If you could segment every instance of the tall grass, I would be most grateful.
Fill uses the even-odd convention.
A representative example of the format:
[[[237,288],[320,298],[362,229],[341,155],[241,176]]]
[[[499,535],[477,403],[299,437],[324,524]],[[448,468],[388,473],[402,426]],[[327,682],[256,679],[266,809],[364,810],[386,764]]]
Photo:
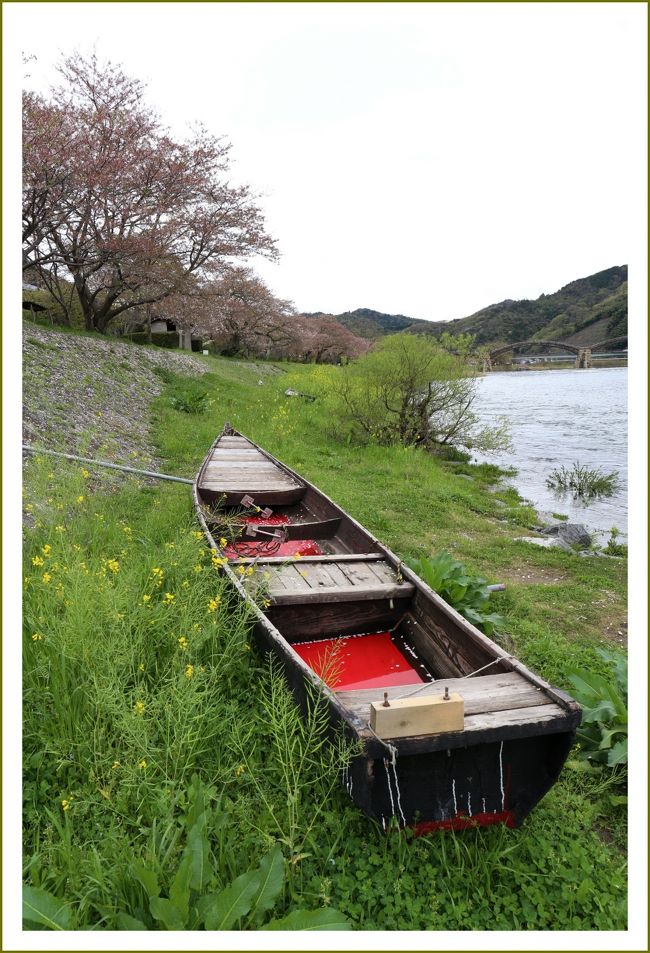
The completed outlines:
[[[155,929],[148,896],[133,867],[157,877],[163,899],[169,898],[187,847],[195,777],[205,790],[212,819],[207,850],[217,893],[260,864],[279,843],[290,875],[273,911],[282,918],[292,906],[336,908],[359,929],[623,929],[626,917],[622,810],[605,804],[592,779],[569,769],[520,831],[490,829],[416,839],[394,827],[388,835],[353,808],[337,778],[350,750],[325,744],[323,714],[316,705],[308,722],[299,717],[283,686],[251,643],[251,618],[212,568],[194,522],[187,488],[142,485],[132,476],[109,488],[79,467],[35,458],[26,472],[24,683],[25,884],[52,897],[69,925],[87,930],[125,927],[130,916]],[[284,400],[285,376],[258,388],[258,372],[215,360],[216,374],[204,380],[214,411],[189,418],[162,394],[157,405],[157,438],[168,472],[192,473],[225,418],[310,475],[403,554],[428,554],[438,539],[476,567],[498,572],[521,558],[505,527],[490,525],[489,518],[526,519],[510,492],[499,493],[508,508],[497,508],[481,486],[481,470],[471,484],[418,453],[368,448],[362,452],[330,439],[318,405]],[[581,641],[568,642],[556,622],[566,614],[566,593],[549,585],[530,592],[514,585],[498,601],[519,651],[554,677],[595,655],[583,622]],[[609,559],[575,569],[568,554],[533,554],[571,577],[571,604],[585,604],[620,568]],[[613,847],[599,837],[605,827]]]

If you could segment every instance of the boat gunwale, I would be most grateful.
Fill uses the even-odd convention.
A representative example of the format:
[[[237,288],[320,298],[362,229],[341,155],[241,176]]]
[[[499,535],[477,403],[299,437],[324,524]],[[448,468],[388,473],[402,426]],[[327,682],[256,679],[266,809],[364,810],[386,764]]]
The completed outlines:
[[[239,432],[226,424],[211,446],[193,484],[193,495],[198,518],[212,549],[223,556],[205,520],[200,495],[200,478],[222,436],[238,436],[246,440],[303,485],[317,493],[368,537],[393,567],[416,586],[416,599],[418,590],[446,616],[457,625],[470,640],[493,656],[493,664],[501,663],[509,671],[515,672],[539,689],[553,702],[564,710],[565,715],[540,725],[540,730],[535,732],[533,723],[523,726],[514,725],[477,730],[463,742],[463,732],[451,732],[407,737],[391,741],[391,746],[397,748],[400,754],[407,754],[411,748],[416,752],[439,750],[446,747],[464,747],[496,740],[528,735],[557,733],[574,729],[581,721],[581,708],[572,697],[551,685],[477,629],[447,603],[366,528],[316,486]],[[367,756],[379,756],[379,745],[385,751],[387,743],[373,735],[368,723],[364,723],[302,659],[255,601],[226,562],[222,567],[242,598],[253,610],[258,622],[262,624],[274,643],[300,671],[303,677],[325,696],[338,715],[349,725],[364,744]],[[259,559],[257,565],[264,565],[264,559]]]

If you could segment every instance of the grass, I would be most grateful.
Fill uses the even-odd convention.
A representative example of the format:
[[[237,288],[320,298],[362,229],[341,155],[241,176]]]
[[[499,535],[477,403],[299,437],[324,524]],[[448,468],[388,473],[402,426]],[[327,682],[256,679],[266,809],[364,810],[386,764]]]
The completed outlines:
[[[25,702],[25,883],[58,899],[77,929],[114,929],[149,913],[133,864],[154,872],[168,898],[182,859],[194,776],[205,786],[214,822],[204,851],[214,873],[213,890],[223,890],[280,845],[288,873],[272,912],[279,918],[298,910],[335,909],[358,930],[625,929],[625,809],[612,803],[607,776],[570,767],[520,830],[484,829],[415,839],[394,827],[388,835],[357,812],[333,777],[348,753],[325,745],[318,712],[305,728],[278,680],[249,640],[250,620],[210,565],[192,515],[188,489],[168,484],[149,486],[130,476],[108,485],[73,465],[36,457],[26,465],[26,498],[24,676]],[[434,459],[420,451],[347,445],[332,430],[322,386],[337,369],[248,364],[206,357],[211,372],[199,381],[208,394],[205,413],[188,415],[169,401],[188,384],[170,376],[154,407],[153,437],[166,472],[191,477],[225,419],[319,485],[402,556],[428,556],[444,548],[488,581],[508,581],[507,592],[492,595],[494,609],[505,618],[504,637],[523,661],[564,689],[574,667],[605,674],[598,651],[605,643],[605,622],[625,613],[625,559],[580,559],[558,550],[540,550],[512,539],[536,520],[511,489],[492,489],[498,476],[493,467],[466,467],[472,481],[458,477],[466,465]],[[314,403],[283,397],[287,386],[320,396]]]
[[[575,498],[582,497],[611,496],[619,489],[619,480],[617,471],[608,474],[597,468],[592,468],[575,461],[569,469],[563,466],[552,471],[546,481],[548,487],[559,492],[565,492],[570,491]]]

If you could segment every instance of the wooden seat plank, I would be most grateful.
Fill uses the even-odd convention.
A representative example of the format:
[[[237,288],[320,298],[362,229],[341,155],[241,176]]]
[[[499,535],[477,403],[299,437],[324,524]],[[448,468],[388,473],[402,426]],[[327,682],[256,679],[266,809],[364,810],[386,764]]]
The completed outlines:
[[[452,693],[459,693],[464,699],[466,717],[521,708],[540,707],[551,705],[562,711],[544,692],[517,673],[502,673],[504,674],[478,676],[471,678],[441,678],[434,682],[421,684],[416,690],[412,687],[399,686],[382,689],[371,689],[337,692],[339,699],[356,714],[363,717],[368,715],[370,703],[384,701],[384,693],[388,693],[388,700],[444,695],[445,687]]]
[[[338,602],[381,600],[408,598],[413,595],[415,588],[411,583],[398,586],[378,586],[370,588],[364,588],[360,586],[351,586],[346,589],[339,586],[331,587],[321,587],[304,591],[299,591],[273,594],[273,601],[279,605]]]

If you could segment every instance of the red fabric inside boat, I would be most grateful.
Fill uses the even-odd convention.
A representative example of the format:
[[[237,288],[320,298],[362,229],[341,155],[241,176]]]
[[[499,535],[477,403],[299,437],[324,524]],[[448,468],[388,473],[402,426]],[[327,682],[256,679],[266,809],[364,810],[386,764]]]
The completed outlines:
[[[272,540],[266,537],[259,541],[245,538],[241,541],[228,546],[223,552],[230,558],[263,556],[284,556],[289,557],[298,555],[303,556],[312,556],[323,555],[323,551],[314,540],[290,540],[282,543],[276,548],[272,546]]]
[[[336,638],[292,645],[295,651],[333,689],[349,690],[415,684],[425,681],[394,642],[389,632]]]
[[[274,514],[266,518],[256,515],[243,517],[241,522],[260,525],[284,525],[290,523],[290,519],[288,516],[280,514]]]

